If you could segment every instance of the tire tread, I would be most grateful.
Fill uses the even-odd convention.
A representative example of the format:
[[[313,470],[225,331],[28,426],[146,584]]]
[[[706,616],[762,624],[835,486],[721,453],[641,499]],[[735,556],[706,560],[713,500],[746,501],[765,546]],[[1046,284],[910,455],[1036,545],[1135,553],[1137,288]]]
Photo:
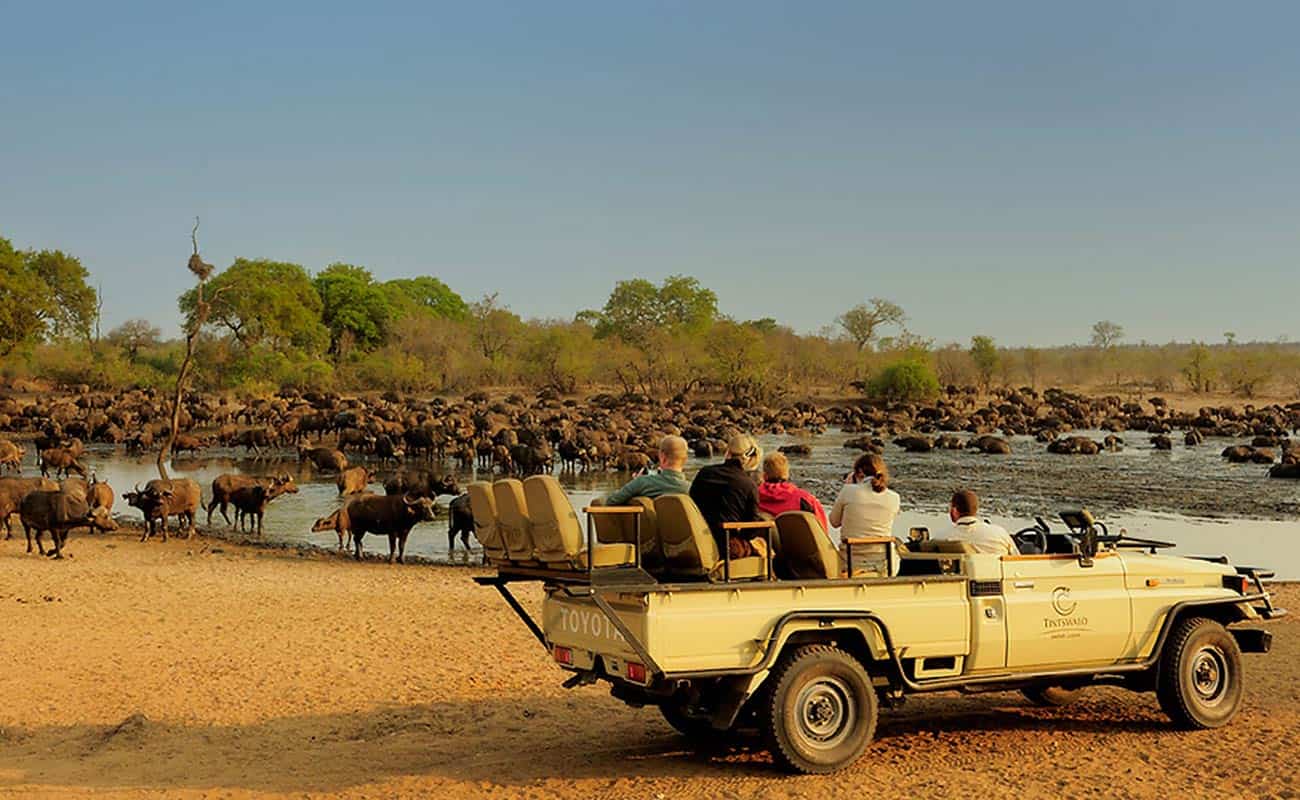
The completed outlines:
[[[777,667],[766,683],[771,687],[766,693],[762,707],[764,735],[770,752],[778,765],[788,771],[810,774],[825,774],[836,771],[844,766],[831,766],[811,765],[784,742],[776,732],[776,719],[782,712],[781,686],[789,673],[800,665],[807,658],[821,654],[827,655],[850,662],[866,672],[865,668],[854,656],[835,646],[826,644],[810,644],[800,646],[779,661]],[[861,710],[868,727],[865,741],[869,744],[874,738],[877,721],[874,692],[869,697],[872,704],[871,713],[866,709]]]

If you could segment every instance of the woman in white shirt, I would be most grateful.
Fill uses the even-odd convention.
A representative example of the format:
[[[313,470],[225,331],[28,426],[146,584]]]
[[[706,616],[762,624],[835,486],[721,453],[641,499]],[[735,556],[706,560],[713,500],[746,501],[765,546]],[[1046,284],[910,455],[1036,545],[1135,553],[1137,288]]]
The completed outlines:
[[[855,462],[853,470],[839,494],[831,511],[829,520],[831,525],[840,529],[841,538],[868,536],[893,536],[892,526],[900,511],[901,504],[899,495],[888,487],[888,470],[881,455],[868,453],[862,456]]]

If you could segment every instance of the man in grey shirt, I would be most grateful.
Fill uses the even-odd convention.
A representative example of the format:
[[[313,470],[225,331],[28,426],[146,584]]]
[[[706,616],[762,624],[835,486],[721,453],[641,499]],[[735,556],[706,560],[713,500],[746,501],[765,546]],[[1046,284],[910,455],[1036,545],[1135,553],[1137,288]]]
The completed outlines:
[[[663,495],[674,494],[688,494],[689,486],[682,471],[687,457],[687,442],[680,436],[670,435],[662,438],[659,444],[658,461],[659,469],[635,478],[603,499],[602,505],[613,506],[623,505],[636,497],[656,498]]]

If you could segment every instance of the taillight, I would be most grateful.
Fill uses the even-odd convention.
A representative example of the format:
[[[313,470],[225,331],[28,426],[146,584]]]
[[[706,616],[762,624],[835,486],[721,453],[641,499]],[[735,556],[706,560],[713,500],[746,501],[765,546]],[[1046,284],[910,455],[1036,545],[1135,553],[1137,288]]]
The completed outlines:
[[[555,661],[562,664],[569,665],[573,665],[573,653],[571,648],[556,646],[553,653]]]
[[[626,666],[626,675],[629,680],[639,683],[645,683],[647,677],[646,672],[646,668],[641,664],[633,662],[628,662]]]

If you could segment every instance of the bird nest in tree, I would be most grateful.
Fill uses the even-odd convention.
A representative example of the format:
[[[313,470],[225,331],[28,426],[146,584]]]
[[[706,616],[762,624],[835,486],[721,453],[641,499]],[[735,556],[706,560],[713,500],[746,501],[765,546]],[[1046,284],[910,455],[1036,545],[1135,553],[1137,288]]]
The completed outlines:
[[[210,264],[203,261],[199,255],[196,253],[189,258],[188,265],[188,269],[202,281],[206,281],[212,274],[214,267]]]

